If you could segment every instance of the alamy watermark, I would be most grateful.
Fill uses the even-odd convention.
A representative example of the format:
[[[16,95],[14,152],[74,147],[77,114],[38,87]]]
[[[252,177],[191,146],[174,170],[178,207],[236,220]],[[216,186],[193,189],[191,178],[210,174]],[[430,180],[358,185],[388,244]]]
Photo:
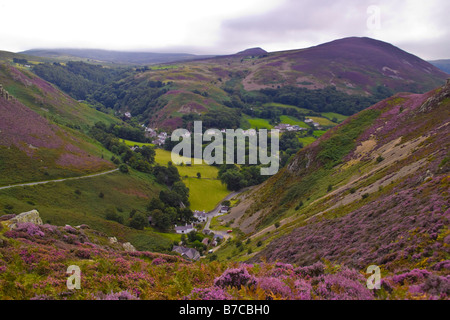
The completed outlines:
[[[67,269],[66,273],[71,275],[67,278],[66,284],[68,289],[71,290],[76,289],[80,289],[81,287],[81,270],[79,266],[75,265],[70,265]]]
[[[371,274],[371,275],[367,280],[366,284],[368,289],[372,290],[373,289],[380,289],[381,287],[381,271],[379,266],[374,265],[370,265],[367,269],[366,272],[367,274]]]
[[[191,164],[192,155],[194,164],[201,164],[205,162],[208,164],[246,164],[246,139],[248,142],[248,164],[256,164],[269,165],[261,167],[260,171],[261,175],[272,175],[278,172],[279,166],[279,130],[275,129],[270,129],[270,149],[268,143],[269,137],[267,129],[261,129],[257,132],[253,129],[248,130],[236,129],[228,129],[224,130],[212,129],[208,129],[203,134],[202,121],[195,121],[193,135],[186,129],[177,129],[172,132],[171,140],[175,142],[182,138],[182,139],[173,149],[171,155],[172,162],[176,164]],[[204,149],[202,148],[203,142],[211,142]],[[223,134],[225,134],[225,154],[224,151],[224,142]]]
[[[380,30],[381,28],[381,9],[379,6],[375,5],[370,5],[367,9],[366,11],[368,15],[368,17],[366,21],[366,25],[369,30]]]

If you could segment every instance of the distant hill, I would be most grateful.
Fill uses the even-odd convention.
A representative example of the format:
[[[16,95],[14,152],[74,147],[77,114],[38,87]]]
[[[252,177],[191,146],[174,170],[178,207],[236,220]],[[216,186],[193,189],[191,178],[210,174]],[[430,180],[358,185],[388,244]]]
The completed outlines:
[[[436,67],[425,61],[388,43],[368,38],[351,37],[337,40],[309,48],[303,49],[272,53],[262,61],[257,61],[243,81],[244,87],[248,90],[252,90],[280,85],[290,85],[307,87],[311,89],[322,88],[326,86],[333,86],[350,93],[356,93],[371,94],[373,88],[381,85],[395,91],[424,92],[443,83],[447,75]]]
[[[442,60],[427,61],[430,63],[448,74],[450,78],[450,59],[440,59]]]
[[[268,53],[268,52],[263,49],[259,47],[255,47],[257,48],[250,48],[239,52],[235,54],[238,55],[244,55],[253,56],[264,55]]]
[[[183,117],[195,117],[218,109],[242,112],[253,115],[251,111],[267,102],[274,102],[291,105],[320,112],[334,112],[349,115],[363,109],[380,100],[402,91],[422,93],[443,84],[448,75],[429,63],[390,44],[369,38],[346,38],[305,49],[267,53],[259,48],[248,49],[237,54],[166,65],[148,70],[108,85],[93,94],[93,98],[108,107],[127,111],[156,127],[172,129],[183,125]],[[164,84],[161,88],[151,88],[155,82]],[[334,94],[329,88],[340,94]]]
[[[21,52],[19,53],[34,56],[43,57],[56,59],[61,58],[68,60],[73,60],[86,59],[101,63],[102,62],[118,64],[139,65],[165,63],[188,60],[200,59],[210,57],[205,55],[198,55],[183,53],[163,53],[141,52],[112,51],[108,50],[91,49],[33,49]]]

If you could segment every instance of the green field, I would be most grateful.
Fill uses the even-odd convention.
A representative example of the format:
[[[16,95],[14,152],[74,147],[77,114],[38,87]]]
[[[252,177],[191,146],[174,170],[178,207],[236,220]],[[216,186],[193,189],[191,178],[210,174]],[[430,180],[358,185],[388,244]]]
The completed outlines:
[[[209,211],[215,208],[215,207],[229,192],[226,187],[217,179],[218,173],[218,167],[210,166],[204,163],[205,164],[198,165],[194,164],[190,166],[184,165],[176,165],[177,169],[185,184],[190,190],[189,195],[189,202],[190,200],[192,210],[202,210]],[[161,149],[156,149],[156,154],[155,161],[161,165],[167,165],[168,161],[172,161],[171,156],[171,152]],[[201,178],[197,179],[197,172],[201,173]]]
[[[297,125],[304,128],[309,128],[309,126],[307,124],[300,120],[294,117],[290,116],[283,115],[279,117],[281,118],[280,119],[281,123],[293,125]]]
[[[324,130],[315,130],[313,133],[313,134],[315,137],[319,137],[323,135],[326,131]]]
[[[169,161],[173,163],[171,152],[163,149],[158,148],[154,151],[156,152],[155,158],[155,162],[161,165],[167,165]],[[180,161],[183,160],[188,161],[189,159],[190,158],[182,157],[181,157]],[[191,163],[193,163],[193,161],[191,158]]]
[[[187,178],[182,180],[190,191],[190,195],[189,200],[191,204],[190,206],[192,210],[202,210],[209,211],[215,208],[218,203],[230,193],[227,189],[225,185],[220,182],[222,181],[215,179],[207,179]]]
[[[256,129],[272,129],[273,127],[269,122],[267,119],[257,118],[249,118],[245,119],[247,120],[251,127],[251,128]]]
[[[132,141],[131,140],[121,139],[122,141],[123,142],[129,146],[136,146],[136,145],[140,147],[145,146],[143,145],[148,146],[154,147],[155,145],[151,143],[144,143]]]
[[[308,118],[312,119],[313,121],[318,123],[323,126],[334,126],[337,124],[331,121],[326,118],[321,117],[309,116]]]
[[[317,139],[311,136],[306,136],[308,137],[300,137],[299,140],[303,145],[304,146],[306,146],[312,143]]]
[[[348,116],[342,115],[338,113],[330,112],[325,112],[321,113],[322,116],[330,120],[333,120],[331,119],[336,118],[338,122],[341,122],[348,118]]]

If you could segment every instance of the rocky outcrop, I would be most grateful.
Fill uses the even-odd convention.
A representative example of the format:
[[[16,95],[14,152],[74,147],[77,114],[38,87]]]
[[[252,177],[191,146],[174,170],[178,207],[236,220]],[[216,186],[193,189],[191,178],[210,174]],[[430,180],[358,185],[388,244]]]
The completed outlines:
[[[125,242],[127,243],[123,243],[123,247],[125,251],[129,252],[133,252],[137,251],[135,247],[129,242]]]
[[[38,211],[36,210],[30,210],[32,211],[24,212],[18,215],[7,221],[9,223],[9,227],[10,229],[14,229],[16,228],[18,223],[32,223],[38,225],[42,225],[43,223]]]

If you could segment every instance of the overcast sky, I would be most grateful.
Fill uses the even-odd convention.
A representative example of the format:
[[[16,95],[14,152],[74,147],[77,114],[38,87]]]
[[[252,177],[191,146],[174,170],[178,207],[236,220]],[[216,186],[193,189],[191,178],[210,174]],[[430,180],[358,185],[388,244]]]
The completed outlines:
[[[450,0],[255,0],[111,0],[107,1],[89,0],[0,0],[0,50],[16,52],[33,48],[91,48],[164,52],[183,52],[201,54],[229,54],[252,47],[261,47],[268,51],[276,51],[303,48],[340,38],[352,36],[366,36],[391,43],[424,59],[450,58],[450,20]]]

